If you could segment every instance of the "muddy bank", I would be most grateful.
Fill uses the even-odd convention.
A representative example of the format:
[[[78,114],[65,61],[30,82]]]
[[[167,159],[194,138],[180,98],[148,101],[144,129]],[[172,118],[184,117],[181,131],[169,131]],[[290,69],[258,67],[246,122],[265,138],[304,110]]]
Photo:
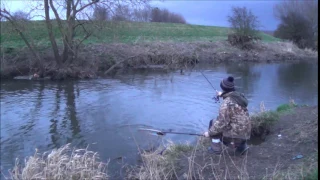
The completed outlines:
[[[61,68],[57,68],[50,48],[41,51],[41,55],[45,69],[44,76],[54,79],[81,78],[93,78],[112,74],[115,70],[120,69],[124,71],[134,68],[161,69],[183,69],[199,63],[245,62],[284,62],[307,61],[317,61],[318,53],[310,50],[301,50],[291,43],[285,42],[273,42],[267,43],[259,42],[255,43],[254,49],[248,50],[244,50],[231,46],[227,41],[220,41],[218,42],[202,42],[180,43],[161,42],[153,43],[123,44],[96,44],[83,46],[77,60],[70,63]],[[21,50],[13,50],[4,54],[1,60],[1,79],[12,78],[16,76],[31,75],[38,72],[38,65],[32,56],[25,48]]]
[[[169,146],[166,151],[161,154],[157,151],[152,153],[146,153],[142,155],[142,164],[132,169],[128,175],[130,180],[138,177],[141,179],[205,179],[309,179],[314,176],[317,168],[318,158],[318,107],[299,106],[291,109],[281,114],[278,120],[271,128],[269,133],[264,140],[257,144],[250,144],[248,153],[242,156],[236,155],[232,149],[225,147],[221,155],[213,155],[208,152],[209,140],[206,138],[200,138],[194,147],[182,144]]]

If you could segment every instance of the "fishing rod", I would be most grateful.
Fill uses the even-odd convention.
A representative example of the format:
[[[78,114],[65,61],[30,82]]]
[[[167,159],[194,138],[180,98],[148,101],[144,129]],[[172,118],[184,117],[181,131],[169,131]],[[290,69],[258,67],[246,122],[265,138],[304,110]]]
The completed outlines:
[[[203,73],[202,71],[201,73],[203,76],[211,86],[216,92],[217,94],[220,92],[216,90],[216,89],[208,79]],[[219,96],[219,95],[215,96],[211,99],[213,99],[215,100],[215,103],[220,103]]]
[[[175,134],[188,135],[203,136],[203,134],[193,133],[176,132],[168,131],[162,131],[154,129],[151,129],[139,128],[139,131],[147,131],[155,133],[158,135],[164,136],[166,134]]]

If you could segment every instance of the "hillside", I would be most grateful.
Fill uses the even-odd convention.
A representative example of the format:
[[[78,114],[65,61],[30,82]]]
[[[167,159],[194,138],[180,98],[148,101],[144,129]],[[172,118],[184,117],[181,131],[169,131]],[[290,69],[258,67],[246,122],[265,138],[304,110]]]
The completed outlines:
[[[86,28],[90,31],[94,29],[94,34],[85,41],[84,44],[99,43],[127,43],[150,42],[160,41],[165,42],[169,41],[172,42],[189,42],[200,41],[204,42],[222,40],[227,39],[227,35],[230,31],[230,28],[211,26],[191,25],[185,24],[163,23],[154,23],[132,22],[95,22],[94,24],[86,25]],[[49,46],[48,35],[45,22],[43,21],[32,21],[30,22],[24,22],[23,27],[25,34],[27,34],[29,38],[34,40],[37,45],[44,46]],[[18,33],[14,32],[12,26],[7,22],[1,22],[1,43],[2,47],[6,47],[17,48],[25,46]],[[277,41],[278,39],[264,33],[261,33],[262,40],[266,42]],[[56,23],[55,21],[53,28],[56,37],[62,38]],[[79,27],[75,38],[82,38],[85,34],[81,27]]]

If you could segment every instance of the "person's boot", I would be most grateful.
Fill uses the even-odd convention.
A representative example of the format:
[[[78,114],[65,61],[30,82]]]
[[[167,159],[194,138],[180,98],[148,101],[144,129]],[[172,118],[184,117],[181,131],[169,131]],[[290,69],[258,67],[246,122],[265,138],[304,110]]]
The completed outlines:
[[[236,152],[240,155],[242,155],[246,153],[249,148],[249,146],[248,146],[246,141],[245,141],[239,145],[236,149]]]
[[[214,154],[221,154],[222,150],[222,145],[220,141],[220,139],[212,139],[211,146],[209,148],[210,152]]]

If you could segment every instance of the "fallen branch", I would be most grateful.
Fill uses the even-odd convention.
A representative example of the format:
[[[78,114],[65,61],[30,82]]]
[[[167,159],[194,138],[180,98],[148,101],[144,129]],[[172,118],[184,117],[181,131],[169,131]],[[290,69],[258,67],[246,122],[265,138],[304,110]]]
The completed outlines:
[[[114,68],[120,64],[129,60],[132,58],[139,56],[140,54],[139,55],[131,56],[123,60],[118,62],[112,66],[106,71],[103,73],[106,75],[114,69]]]

